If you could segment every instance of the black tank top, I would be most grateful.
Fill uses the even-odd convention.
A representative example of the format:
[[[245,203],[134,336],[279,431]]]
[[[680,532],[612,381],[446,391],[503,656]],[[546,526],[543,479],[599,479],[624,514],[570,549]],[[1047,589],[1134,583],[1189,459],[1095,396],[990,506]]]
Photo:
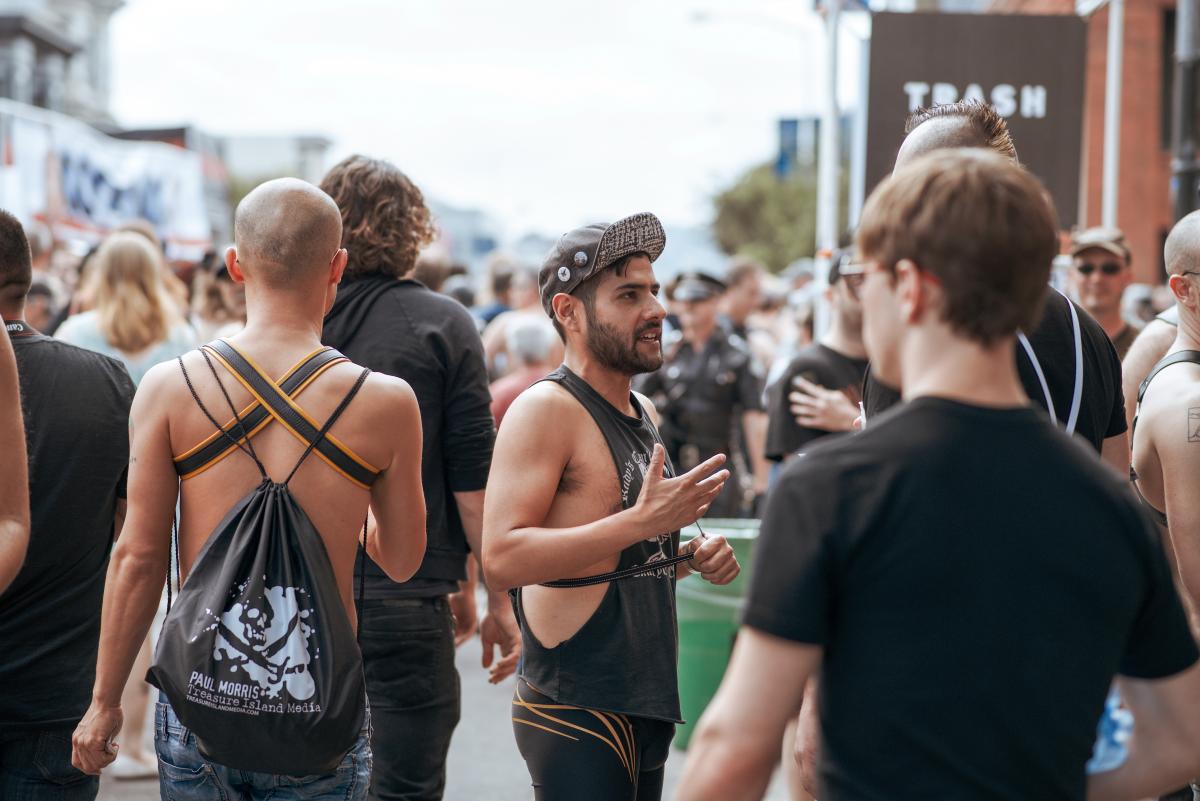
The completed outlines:
[[[675,596],[675,567],[653,572],[610,583],[596,611],[576,634],[553,648],[544,648],[528,629],[518,589],[515,604],[523,639],[521,675],[529,684],[558,703],[681,723],[677,678],[678,641]],[[625,416],[564,365],[543,379],[559,384],[583,405],[601,430],[613,457],[624,509],[635,505],[655,442],[662,443],[657,430],[633,394],[630,401],[641,417]],[[679,547],[679,531],[644,540],[621,551],[617,570],[640,566],[674,557]],[[669,457],[664,470],[669,477],[675,475]]]

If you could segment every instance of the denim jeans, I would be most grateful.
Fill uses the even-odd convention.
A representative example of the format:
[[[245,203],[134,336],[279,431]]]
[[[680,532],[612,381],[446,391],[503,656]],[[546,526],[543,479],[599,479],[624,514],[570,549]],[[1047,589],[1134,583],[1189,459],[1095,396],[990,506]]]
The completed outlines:
[[[454,620],[445,596],[429,598],[365,600],[359,613],[361,646],[372,718],[372,746],[375,758],[370,801],[440,801],[445,790],[445,765],[451,737],[459,720],[461,705],[459,676],[455,667]]]
[[[0,730],[0,798],[4,801],[95,801],[99,788],[99,779],[82,773],[71,765],[72,745],[71,740],[72,728],[45,730]]]
[[[363,801],[367,797],[372,761],[370,745],[370,713],[366,715],[358,740],[333,773],[322,775],[292,776],[237,770],[207,761],[199,751],[194,734],[182,725],[169,705],[160,698],[155,711],[155,742],[158,759],[162,801]]]

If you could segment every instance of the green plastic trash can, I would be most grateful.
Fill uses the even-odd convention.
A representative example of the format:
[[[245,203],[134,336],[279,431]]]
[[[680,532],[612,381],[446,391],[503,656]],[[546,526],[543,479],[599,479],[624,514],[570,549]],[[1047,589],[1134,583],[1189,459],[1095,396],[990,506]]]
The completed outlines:
[[[733,548],[743,571],[729,585],[715,586],[693,574],[677,584],[677,601],[679,632],[679,686],[682,716],[686,723],[677,727],[674,744],[677,748],[686,749],[700,716],[718,688],[728,662],[741,617],[759,525],[759,520],[737,519],[704,519],[701,524],[706,534],[724,536]],[[682,540],[686,542],[700,533],[693,524],[682,531]]]

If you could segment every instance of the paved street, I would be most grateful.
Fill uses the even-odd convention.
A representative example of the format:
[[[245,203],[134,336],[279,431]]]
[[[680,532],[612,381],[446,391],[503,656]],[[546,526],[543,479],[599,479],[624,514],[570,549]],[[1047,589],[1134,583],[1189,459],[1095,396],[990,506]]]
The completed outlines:
[[[513,739],[509,711],[512,688],[511,680],[497,687],[486,683],[486,672],[479,666],[479,645],[477,639],[459,650],[457,662],[462,678],[464,703],[462,720],[456,731],[449,758],[446,801],[529,801],[532,795],[528,776]],[[159,798],[157,781],[116,781],[104,779],[101,786],[100,801],[155,801]],[[678,781],[683,769],[684,755],[677,751],[668,764],[666,797],[670,798],[671,790]],[[778,777],[767,797],[768,801],[785,801],[787,795]]]

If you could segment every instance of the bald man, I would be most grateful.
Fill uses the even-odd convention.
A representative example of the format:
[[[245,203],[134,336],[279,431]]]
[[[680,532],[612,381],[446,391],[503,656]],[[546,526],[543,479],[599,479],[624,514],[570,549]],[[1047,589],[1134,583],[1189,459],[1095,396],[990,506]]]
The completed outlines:
[[[1134,434],[1132,445],[1133,467],[1131,473],[1136,491],[1161,526],[1168,528],[1180,577],[1191,604],[1194,621],[1200,608],[1200,492],[1196,492],[1200,466],[1200,282],[1200,212],[1193,212],[1179,221],[1169,234],[1165,246],[1165,260],[1169,278],[1168,285],[1175,299],[1178,318],[1175,337],[1162,359],[1150,370],[1135,399]]]
[[[1117,471],[1124,475],[1128,460],[1127,424],[1121,381],[1121,366],[1115,349],[1101,326],[1088,313],[1056,291],[1048,291],[1042,316],[1027,338],[1018,344],[1015,355],[1021,381],[1030,400],[1042,408],[1062,427],[1085,440]],[[899,170],[917,158],[933,151],[957,148],[986,148],[1016,163],[1019,157],[1004,119],[986,104],[959,102],[914,112],[906,126],[907,135],[899,150],[894,167]],[[899,402],[900,395],[868,374],[864,387],[863,401],[867,421]]]
[[[254,401],[240,382],[197,350],[180,359],[153,367],[140,384],[132,408],[127,520],[111,561],[104,598],[99,655],[92,704],[73,737],[75,766],[95,775],[116,756],[110,744],[122,725],[121,691],[156,609],[167,571],[172,524],[178,499],[178,565],[184,582],[210,535],[231,510],[264,480],[251,456],[230,447],[199,465],[184,457],[215,432],[212,416],[223,424]],[[252,436],[253,450],[271,481],[285,482],[322,538],[348,619],[356,624],[352,584],[358,537],[369,508],[376,521],[367,533],[367,553],[396,581],[406,580],[421,562],[425,541],[424,505],[420,477],[421,430],[417,403],[408,383],[375,372],[352,394],[363,369],[342,358],[333,358],[330,365],[291,394],[310,418],[324,423],[345,398],[353,398],[329,431],[328,441],[377,475],[358,482],[318,458],[300,460],[307,444],[272,419]],[[291,178],[261,184],[239,204],[235,219],[235,246],[226,252],[226,265],[233,279],[246,285],[247,326],[225,341],[275,382],[321,351],[322,319],[332,304],[348,256],[341,242],[341,216],[332,199],[311,185]],[[334,774],[297,778],[233,770],[202,757],[195,740],[165,701],[159,705],[155,730],[163,797],[197,799],[275,799],[281,784],[288,786],[288,798],[365,798],[371,763],[367,715],[359,739]]]

